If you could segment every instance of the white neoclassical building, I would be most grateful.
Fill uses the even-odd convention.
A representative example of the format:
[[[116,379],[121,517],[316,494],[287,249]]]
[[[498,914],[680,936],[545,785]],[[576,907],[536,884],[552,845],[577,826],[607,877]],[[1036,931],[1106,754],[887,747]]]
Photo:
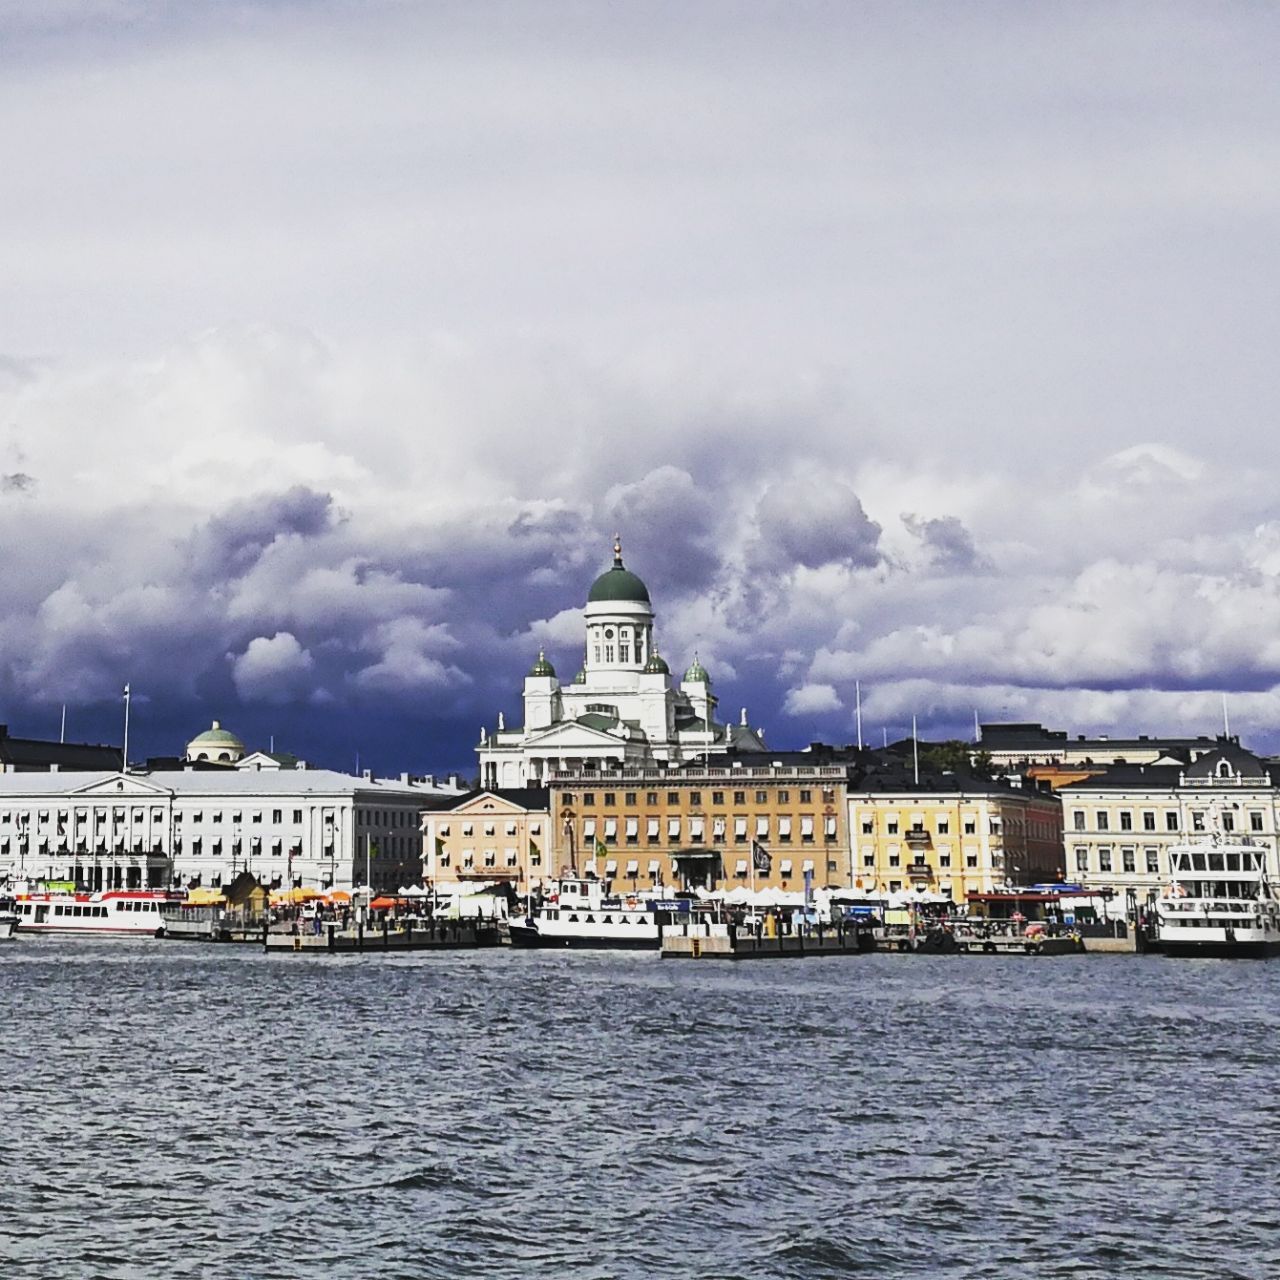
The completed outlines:
[[[660,762],[677,764],[728,747],[744,751],[765,750],[759,732],[747,726],[745,710],[738,725],[720,724],[710,676],[696,656],[676,688],[656,644],[654,612],[646,584],[623,565],[621,543],[615,539],[613,564],[591,584],[585,610],[585,648],[582,666],[570,684],[562,685],[545,653],[540,652],[523,685],[524,724],[509,728],[500,716],[496,728],[483,728],[478,749],[481,786],[511,788],[543,785],[557,769],[651,767]]]
[[[422,872],[422,812],[456,800],[460,787],[408,777],[382,780],[323,769],[192,768],[121,773],[0,773],[0,887],[53,881],[87,889],[220,886],[246,870],[267,886],[346,890],[367,883],[380,890],[417,882]]]

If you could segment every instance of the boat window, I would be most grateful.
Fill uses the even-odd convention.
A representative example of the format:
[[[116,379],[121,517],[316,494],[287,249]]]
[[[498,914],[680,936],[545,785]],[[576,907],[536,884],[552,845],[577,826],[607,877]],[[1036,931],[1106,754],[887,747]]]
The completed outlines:
[[[62,916],[65,912],[65,906],[59,904],[54,906],[54,916]]]
[[[606,924],[612,924],[612,917],[607,914],[601,917],[601,923]]]
[[[1205,854],[1193,854],[1191,857],[1191,864],[1194,870],[1201,871],[1206,869]]]
[[[1208,856],[1208,869],[1212,871],[1222,871],[1224,868],[1223,855],[1219,854],[1212,854]]]
[[[585,918],[585,922],[590,923],[595,923],[595,920],[593,914],[588,914]]]
[[[1234,871],[1239,869],[1239,855],[1234,853],[1225,854],[1225,869],[1229,871]]]
[[[107,909],[104,905],[100,907],[94,908],[94,915],[100,918],[105,918],[107,914]]]

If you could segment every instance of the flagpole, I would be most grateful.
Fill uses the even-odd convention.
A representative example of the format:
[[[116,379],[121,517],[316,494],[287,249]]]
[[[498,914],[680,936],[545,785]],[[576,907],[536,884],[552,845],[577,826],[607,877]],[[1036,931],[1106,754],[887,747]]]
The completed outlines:
[[[913,761],[914,771],[914,783],[918,788],[919,782],[919,761],[918,752],[917,723],[916,716],[913,714],[912,722]]]
[[[856,716],[857,736],[857,745],[860,753],[863,747],[862,715],[860,689],[860,681],[855,681]]]
[[[129,714],[130,710],[130,685],[126,683],[123,690],[124,704],[124,736],[122,756],[122,771],[127,773],[128,767]]]
[[[66,705],[65,702],[62,706],[60,740],[60,744],[65,744]]]

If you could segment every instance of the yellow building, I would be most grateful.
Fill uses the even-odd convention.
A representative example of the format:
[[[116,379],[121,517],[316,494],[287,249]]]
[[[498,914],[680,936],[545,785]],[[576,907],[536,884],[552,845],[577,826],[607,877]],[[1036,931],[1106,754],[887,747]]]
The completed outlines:
[[[423,822],[423,877],[436,884],[507,880],[523,895],[538,887],[551,875],[548,845],[550,818],[546,788],[517,788],[513,789],[485,789],[469,793],[448,808],[426,813]]]
[[[890,893],[921,888],[950,897],[958,906],[972,893],[989,893],[1003,886],[1059,881],[1063,876],[1062,807],[1055,796],[1035,791],[1026,791],[999,783],[944,775],[913,784],[861,786],[848,794],[849,823],[854,849],[854,886],[872,893]]]
[[[766,756],[768,764],[733,763],[723,756],[677,768],[553,771],[550,782],[555,860],[558,873],[591,871],[622,889],[750,886],[802,890],[806,871],[815,887],[846,885],[850,866],[846,816],[847,768],[805,760],[805,752]],[[753,870],[753,847],[768,856],[769,870]]]

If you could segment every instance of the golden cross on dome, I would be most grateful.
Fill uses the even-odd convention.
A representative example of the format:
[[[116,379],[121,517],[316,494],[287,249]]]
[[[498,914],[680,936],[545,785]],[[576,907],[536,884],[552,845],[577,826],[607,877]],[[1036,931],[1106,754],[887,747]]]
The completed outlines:
[[[622,567],[622,550],[620,534],[616,532],[614,543],[614,562],[616,566]]]

